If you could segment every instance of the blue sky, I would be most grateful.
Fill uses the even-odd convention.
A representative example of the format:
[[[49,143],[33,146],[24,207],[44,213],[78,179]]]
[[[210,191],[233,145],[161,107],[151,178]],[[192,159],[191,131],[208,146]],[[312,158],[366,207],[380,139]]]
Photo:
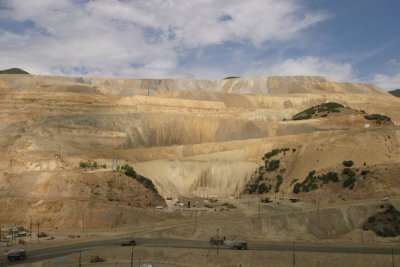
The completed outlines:
[[[0,69],[20,67],[34,74],[123,77],[161,78],[221,79],[228,76],[303,75],[321,75],[337,81],[357,81],[375,84],[388,90],[400,87],[400,0],[210,0],[140,0],[134,1],[100,0],[93,1],[81,0],[0,0]]]

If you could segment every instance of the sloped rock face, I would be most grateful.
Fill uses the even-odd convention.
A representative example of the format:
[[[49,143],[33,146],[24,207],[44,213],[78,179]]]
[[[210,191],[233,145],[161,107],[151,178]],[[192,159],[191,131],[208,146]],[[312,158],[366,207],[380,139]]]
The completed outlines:
[[[379,236],[386,237],[395,237],[400,235],[400,212],[393,206],[391,205],[384,211],[376,214],[368,218],[367,222],[365,222],[362,228],[366,231],[370,230],[374,232]]]
[[[79,179],[79,162],[90,160],[106,164],[109,173],[119,165],[127,163],[142,175],[151,179],[162,197],[175,197],[179,195],[216,196],[239,196],[250,179],[265,153],[275,148],[289,147],[298,149],[292,160],[285,163],[286,172],[281,189],[291,192],[290,180],[305,177],[309,171],[331,167],[341,161],[350,159],[359,164],[394,164],[400,161],[399,129],[400,115],[398,111],[400,100],[375,87],[363,84],[339,83],[320,77],[249,77],[219,81],[124,79],[78,77],[61,77],[5,74],[0,76],[0,170],[12,174],[0,176],[0,196],[7,198],[12,193],[1,189],[9,187],[17,176],[24,182],[34,172],[48,188],[59,188],[54,172],[72,172],[74,179]],[[312,106],[328,102],[336,102],[371,114],[378,113],[392,117],[393,126],[367,124],[361,115],[331,116],[303,121],[291,121],[292,116]],[[39,197],[47,193],[39,187],[21,187],[12,197],[32,195]],[[76,189],[64,188],[64,194],[76,197]],[[388,187],[382,186],[383,191],[398,188],[387,182]],[[145,192],[135,189],[138,195]]]

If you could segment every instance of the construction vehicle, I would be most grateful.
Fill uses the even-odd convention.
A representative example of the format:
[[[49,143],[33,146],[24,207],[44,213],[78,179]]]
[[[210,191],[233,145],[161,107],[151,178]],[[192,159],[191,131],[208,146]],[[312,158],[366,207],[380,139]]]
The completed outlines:
[[[221,245],[225,242],[223,241],[227,238],[224,236],[217,235],[210,237],[210,241],[209,239],[210,244],[215,245]]]
[[[224,240],[223,243],[223,245],[230,247],[232,249],[243,250],[247,250],[247,242],[242,240]]]
[[[127,237],[129,238],[124,238],[120,239],[120,244],[123,246],[136,246],[136,241],[131,237]]]
[[[4,254],[10,262],[14,262],[20,260],[24,260],[26,257],[26,253],[24,249],[15,248],[11,248],[13,249],[6,250]]]

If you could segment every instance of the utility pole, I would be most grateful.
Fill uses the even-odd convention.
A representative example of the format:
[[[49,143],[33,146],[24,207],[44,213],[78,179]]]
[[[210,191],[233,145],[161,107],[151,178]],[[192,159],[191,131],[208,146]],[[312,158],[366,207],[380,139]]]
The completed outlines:
[[[197,230],[197,222],[198,210],[196,210],[195,213],[195,234]]]
[[[32,242],[32,219],[30,219],[30,239]]]
[[[396,266],[394,264],[394,249],[392,246],[392,267]]]
[[[37,242],[39,245],[39,233],[40,223],[37,223]]]
[[[258,208],[258,216],[260,219],[261,215],[260,217],[261,203],[261,199],[259,199],[259,201],[258,205],[259,203]]]
[[[81,261],[82,251],[80,251],[79,254],[79,265],[77,266],[81,267],[82,265],[81,266]]]
[[[131,265],[129,266],[133,267],[133,250],[134,246],[132,246],[131,249]],[[140,265],[139,264],[139,266],[140,266]]]
[[[295,242],[293,242],[293,267],[297,266],[296,265],[295,249]]]
[[[84,232],[84,225],[85,221],[84,223],[85,216],[83,213],[82,218],[82,232]]]
[[[363,234],[363,230],[361,228],[361,243],[364,244]]]
[[[219,235],[219,229],[217,229],[217,255],[219,255],[219,239],[218,241]]]

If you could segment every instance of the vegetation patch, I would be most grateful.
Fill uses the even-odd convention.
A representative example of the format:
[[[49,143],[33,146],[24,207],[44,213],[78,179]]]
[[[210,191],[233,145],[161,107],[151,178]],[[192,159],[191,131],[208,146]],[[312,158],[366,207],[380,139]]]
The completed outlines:
[[[353,189],[357,180],[356,177],[356,173],[353,169],[349,168],[344,168],[342,172],[342,173],[345,178],[344,182],[343,183],[343,187],[346,188]]]
[[[283,182],[283,176],[286,171],[285,167],[280,169],[281,165],[281,161],[278,159],[271,159],[274,157],[282,153],[284,154],[292,152],[292,153],[297,152],[295,148],[286,148],[277,148],[265,153],[262,159],[265,163],[264,166],[259,166],[250,180],[246,185],[243,193],[254,194],[261,194],[270,192],[272,189],[271,179],[269,179],[265,176],[267,172],[272,172],[276,171],[278,175],[276,177],[276,181],[273,190],[278,193]]]
[[[339,113],[341,108],[344,108],[344,106],[338,103],[334,102],[327,102],[329,103],[325,103],[311,107],[297,114],[292,117],[292,120],[303,120],[310,119],[314,117],[326,117],[328,112],[329,113]]]
[[[19,68],[9,68],[11,69],[0,70],[0,74],[29,74],[29,73]]]
[[[81,168],[88,168],[93,169],[102,168],[106,168],[106,164],[99,164],[95,161],[91,162],[90,160],[88,161],[80,161],[79,166]]]
[[[295,183],[293,189],[293,193],[297,194],[301,192],[307,192],[315,190],[319,188],[321,183],[322,184],[327,184],[331,182],[335,182],[333,183],[339,182],[339,175],[335,172],[327,172],[329,173],[319,175],[319,176],[315,175],[316,171],[315,170],[310,172],[304,181],[300,183]]]
[[[270,191],[271,187],[272,186],[268,186],[264,183],[260,183],[262,184],[258,185],[258,187],[257,191],[259,194],[268,193]]]
[[[147,188],[151,190],[156,193],[158,193],[158,192],[153,183],[150,179],[147,178],[136,173],[136,172],[131,165],[125,164],[126,165],[121,165],[117,167],[117,171],[123,172],[125,175],[131,177],[135,179],[140,183],[142,184]]]
[[[279,154],[279,153],[286,152],[290,150],[289,148],[279,148],[275,149],[271,150],[273,151],[268,152],[264,155],[263,160],[269,159]],[[295,148],[293,152],[297,151],[295,150]]]
[[[345,167],[352,167],[354,164],[355,163],[351,160],[346,160],[348,161],[343,161],[342,165],[343,164]]]
[[[275,192],[279,192],[280,188],[281,185],[283,181],[283,177],[281,175],[277,175],[276,179]]]
[[[314,190],[318,188],[318,186],[316,182],[317,178],[317,176],[315,176],[316,171],[311,171],[306,178],[302,183],[296,183],[294,186],[293,193],[298,194],[296,193],[304,192],[308,192]]]
[[[273,160],[269,161],[267,166],[266,169],[267,172],[271,172],[276,170],[279,169],[280,164],[280,160]]]
[[[242,77],[236,76],[229,76],[225,78],[224,79],[224,80],[233,79],[238,79]]]
[[[386,237],[395,237],[400,235],[400,212],[393,206],[391,205],[384,211],[376,214],[368,218],[362,227],[364,231],[370,230],[374,232],[379,236]]]
[[[391,120],[391,118],[387,116],[379,114],[366,114],[368,115],[364,115],[364,118],[368,120],[372,120],[378,123],[379,125],[382,122],[390,122]]]
[[[400,89],[395,89],[397,90],[390,91],[388,92],[394,96],[399,97],[400,97]]]

